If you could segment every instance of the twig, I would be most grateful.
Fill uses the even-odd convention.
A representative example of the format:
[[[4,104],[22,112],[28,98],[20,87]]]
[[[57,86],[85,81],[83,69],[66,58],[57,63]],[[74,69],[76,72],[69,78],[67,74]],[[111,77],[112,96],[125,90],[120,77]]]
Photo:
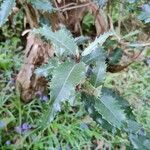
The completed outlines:
[[[58,16],[59,15],[63,23],[64,17],[62,14],[62,12],[61,14],[59,10],[58,12]],[[60,10],[59,9],[59,8],[56,1],[54,0],[54,2],[56,9]]]
[[[85,7],[93,3],[94,2],[90,2],[88,3],[79,5],[66,8],[65,8],[59,11],[65,12],[63,11],[68,11],[73,9],[82,8],[80,7]]]
[[[109,20],[110,24],[110,30],[113,32],[119,43],[125,46],[130,47],[137,47],[136,44],[132,44],[128,42],[124,42],[122,39],[122,37],[121,37],[115,32],[112,20],[110,16],[108,15]],[[142,43],[140,44],[139,42],[137,45],[139,44],[139,47],[143,47],[150,46],[150,43]]]
[[[59,7],[59,9],[69,8],[68,7],[70,6],[75,5],[76,7],[77,3],[69,3],[69,4]]]

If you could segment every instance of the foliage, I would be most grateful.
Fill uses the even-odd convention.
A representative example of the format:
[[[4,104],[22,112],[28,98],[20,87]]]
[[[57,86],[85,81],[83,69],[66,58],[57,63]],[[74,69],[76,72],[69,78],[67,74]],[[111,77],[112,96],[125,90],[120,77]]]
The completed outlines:
[[[9,83],[6,88],[2,87],[0,102],[0,117],[6,116],[5,119],[0,119],[0,132],[6,129],[9,130],[13,127],[12,136],[17,134],[12,141],[16,143],[11,148],[17,148],[40,149],[46,148],[59,149],[67,149],[75,148],[80,150],[85,145],[91,144],[91,138],[97,139],[102,136],[107,140],[109,136],[113,139],[119,136],[127,138],[130,142],[124,140],[125,144],[134,149],[141,149],[145,150],[149,149],[150,141],[150,134],[147,129],[147,124],[143,126],[138,122],[145,122],[143,121],[138,121],[143,117],[136,116],[129,102],[112,89],[108,88],[109,87],[107,72],[109,65],[118,65],[123,55],[123,51],[119,46],[114,48],[110,54],[105,44],[108,39],[117,37],[115,31],[108,31],[95,38],[94,42],[89,42],[88,44],[83,40],[79,45],[84,45],[82,50],[78,45],[77,41],[70,32],[64,26],[60,26],[59,30],[53,31],[51,26],[43,25],[43,26],[33,30],[32,33],[42,37],[46,42],[50,42],[53,46],[55,55],[48,63],[35,70],[36,75],[47,78],[48,82],[48,96],[44,95],[39,98],[35,98],[31,103],[24,105],[20,102],[19,93],[14,94],[13,90],[14,86]],[[2,4],[0,18],[0,27],[4,24],[12,8],[15,4],[15,1],[9,1],[4,0]],[[0,53],[0,69],[5,70],[4,77],[8,76],[5,73],[13,67],[17,70],[19,65],[11,63],[12,57]],[[48,11],[50,13],[55,10],[50,1],[45,0],[41,1],[34,1],[30,0],[29,2],[37,9],[44,11]],[[9,140],[7,141],[6,137],[0,135],[0,143],[3,149],[4,141],[6,141],[6,145],[11,145]],[[143,13],[140,17],[140,19],[145,21],[145,23],[149,23],[149,17],[143,18]],[[107,1],[96,1],[102,8]],[[18,56],[15,60],[19,62],[21,61]],[[13,48],[14,50],[17,46],[17,43]],[[85,116],[89,116],[86,121]],[[126,38],[131,35],[127,34]],[[8,93],[6,97],[4,93]],[[94,121],[90,121],[92,117]],[[101,131],[104,130],[105,135]],[[11,77],[8,75],[10,80]],[[27,141],[29,141],[29,146]]]
[[[58,66],[55,70],[53,74],[53,77],[51,81],[50,87],[51,91],[50,95],[51,99],[52,107],[50,112],[46,113],[46,117],[47,115],[48,117],[49,118],[43,117],[47,119],[45,123],[44,126],[46,124],[50,125],[49,124],[54,118],[56,114],[56,112],[61,111],[61,103],[67,100],[70,104],[72,104],[74,100],[75,96],[75,86],[81,83],[85,78],[85,65],[84,63],[80,63],[76,64],[74,62],[68,61]]]
[[[89,33],[92,32],[92,29],[94,25],[94,16],[92,14],[88,13],[84,16],[82,23],[82,27],[85,31],[85,32]]]
[[[46,112],[43,117],[44,127],[48,122],[47,126],[54,118],[56,112],[61,110],[60,103],[67,100],[71,104],[72,98],[76,97],[73,89],[80,85],[82,89],[77,89],[81,94],[81,98],[85,104],[91,101],[91,105],[93,103],[87,110],[87,111],[92,117],[96,115],[95,121],[100,118],[103,121],[99,121],[100,124],[103,124],[103,126],[108,126],[110,131],[119,129],[129,134],[133,132],[131,127],[133,123],[138,125],[134,118],[133,120],[134,115],[132,114],[132,110],[130,111],[130,105],[125,106],[121,99],[116,95],[109,91],[101,90],[102,88],[106,72],[105,57],[101,48],[98,48],[98,43],[100,47],[103,46],[102,45],[108,37],[108,36],[113,35],[111,32],[108,32],[95,39],[95,41],[93,42],[82,52],[83,62],[78,63],[79,62],[72,62],[73,60],[68,62],[67,59],[72,59],[68,57],[70,54],[64,56],[66,57],[65,62],[61,62],[62,54],[59,58],[61,63],[54,69],[52,76],[52,80],[50,82],[50,99],[51,97],[50,107]],[[85,79],[85,68],[86,64],[84,62],[88,62],[87,68],[88,66],[93,64],[92,69],[92,73]],[[122,54],[112,54],[114,59],[114,63],[119,61]],[[45,38],[52,41],[56,44],[55,45],[56,49],[60,49],[60,44],[54,41],[55,38]],[[37,28],[35,33],[39,33],[42,35],[48,33],[49,29],[45,32],[40,32],[43,30]],[[95,52],[100,53],[103,57],[93,57],[92,53]],[[68,50],[62,46],[64,54]],[[61,45],[65,45],[67,47],[70,43],[66,42]],[[120,53],[120,49],[116,49],[115,53],[119,51]],[[134,132],[134,138],[138,138]],[[87,56],[90,61],[83,61],[87,60]],[[62,29],[56,32],[61,32]],[[134,142],[132,141],[134,146],[135,146]],[[138,127],[136,133],[139,129]],[[77,68],[81,67],[82,69]],[[83,80],[87,80],[86,82]]]
[[[113,35],[113,33],[112,32],[109,32],[105,33],[99,37],[94,40],[96,41],[93,42],[83,51],[82,56],[85,56],[91,53],[92,51],[93,50],[97,47],[98,43],[101,47],[102,46],[108,37]]]

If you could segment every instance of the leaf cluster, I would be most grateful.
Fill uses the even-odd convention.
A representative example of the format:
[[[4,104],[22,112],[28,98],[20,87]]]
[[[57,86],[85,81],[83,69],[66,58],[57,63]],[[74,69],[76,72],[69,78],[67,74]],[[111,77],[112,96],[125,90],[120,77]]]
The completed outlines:
[[[99,36],[82,51],[80,52],[79,48],[76,42],[70,32],[63,28],[55,32],[52,31],[50,27],[44,25],[43,27],[33,30],[33,33],[39,34],[52,44],[55,48],[55,59],[57,59],[57,65],[52,65],[53,59],[49,61],[46,68],[45,66],[37,69],[36,72],[41,72],[48,77],[49,76],[50,102],[50,106],[43,116],[42,124],[44,128],[50,124],[56,116],[57,112],[61,112],[61,106],[65,101],[69,102],[71,106],[76,99],[77,93],[80,93],[80,98],[85,107],[85,109],[90,116],[99,124],[105,129],[114,134],[119,134],[120,131],[127,133],[131,142],[135,148],[140,149],[141,144],[137,147],[137,143],[143,140],[149,141],[149,133],[146,133],[143,135],[140,134],[142,127],[136,120],[129,103],[115,92],[111,89],[109,89],[103,85],[106,75],[107,68],[107,64],[106,59],[108,55],[102,46],[103,44],[109,36],[113,36],[113,32],[107,32]],[[121,59],[122,53],[120,49],[116,49],[110,56],[111,57],[110,61],[115,64]],[[143,142],[141,147],[147,148]],[[62,40],[61,35],[64,35]],[[64,34],[57,34],[62,33]]]
[[[53,45],[55,51],[55,57],[49,60],[49,62],[43,66],[35,70],[35,73],[39,76],[43,76],[47,78],[49,83],[49,94],[50,100],[47,108],[44,113],[40,123],[39,122],[39,127],[43,129],[47,128],[55,118],[58,112],[62,111],[62,104],[67,102],[71,105],[73,105],[79,93],[80,93],[80,99],[83,104],[88,115],[90,115],[93,119],[96,122],[100,125],[105,129],[114,134],[118,134],[122,132],[126,133],[128,136],[135,149],[142,149],[144,150],[149,149],[150,142],[150,138],[149,133],[144,132],[144,135],[142,132],[142,127],[136,120],[129,103],[115,92],[111,89],[104,86],[104,83],[107,72],[107,65],[108,53],[104,50],[103,45],[109,37],[114,35],[115,32],[109,31],[99,36],[84,49],[80,50],[77,42],[70,32],[62,25],[59,30],[53,32],[50,26],[42,25],[44,26],[33,30],[31,34],[37,34]],[[1,6],[0,13],[0,27],[4,24],[12,9],[15,5],[15,0],[4,0]],[[47,0],[29,0],[30,3],[37,9],[44,11],[52,12],[54,9],[51,2]],[[122,51],[119,49],[115,49],[114,53],[111,54],[109,63],[116,64],[119,62],[122,56]],[[107,1],[97,1],[99,5],[103,6]],[[85,44],[83,40],[80,44]],[[2,67],[8,67],[3,65]]]

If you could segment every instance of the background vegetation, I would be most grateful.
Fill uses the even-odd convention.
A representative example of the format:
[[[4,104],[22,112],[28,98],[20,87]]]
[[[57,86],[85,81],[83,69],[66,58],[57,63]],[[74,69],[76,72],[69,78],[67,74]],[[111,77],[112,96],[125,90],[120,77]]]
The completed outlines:
[[[150,148],[149,134],[150,128],[150,59],[150,49],[148,44],[150,43],[150,5],[148,1],[144,0],[117,0],[107,2],[103,8],[110,17],[114,28],[119,37],[127,41],[128,43],[133,44],[133,48],[127,49],[126,55],[131,57],[129,58],[122,55],[122,51],[125,51],[119,42],[119,40],[112,37],[107,39],[103,46],[106,49],[115,49],[115,53],[110,53],[109,63],[116,64],[121,61],[125,62],[129,62],[132,57],[136,57],[131,65],[114,73],[107,72],[103,85],[106,87],[115,89],[121,96],[129,102],[133,111],[132,111],[138,123],[141,125],[137,134],[148,136],[139,140],[138,140],[133,137],[128,138],[128,133],[119,130],[115,135],[115,131],[110,132],[94,121],[87,113],[79,93],[77,93],[76,100],[73,106],[68,103],[62,104],[62,111],[57,114],[54,120],[49,125],[47,128],[39,128],[39,124],[43,122],[42,118],[49,105],[49,98],[48,94],[37,96],[30,102],[26,104],[21,101],[19,92],[15,87],[15,83],[17,75],[23,63],[24,55],[24,51],[26,44],[26,38],[20,35],[26,29],[23,23],[26,15],[22,5],[16,5],[18,9],[14,15],[2,26],[2,20],[0,19],[1,28],[0,29],[0,149],[37,149],[62,150],[101,149],[134,149],[145,150]],[[83,34],[93,39],[95,34],[94,25],[94,16],[87,12],[82,22]],[[133,123],[131,129],[136,129],[138,125]],[[97,1],[101,8],[102,5],[102,1]],[[6,2],[1,0],[1,5]],[[36,4],[34,0],[29,2]],[[2,18],[2,7],[0,15]]]

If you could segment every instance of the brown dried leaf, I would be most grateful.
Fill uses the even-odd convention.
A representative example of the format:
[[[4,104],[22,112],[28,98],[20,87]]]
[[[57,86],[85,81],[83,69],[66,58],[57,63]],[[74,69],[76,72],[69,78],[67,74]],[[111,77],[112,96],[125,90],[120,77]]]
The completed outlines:
[[[30,101],[35,95],[36,92],[39,91],[43,92],[45,89],[47,82],[44,78],[40,77],[38,77],[34,74],[34,70],[38,67],[44,63],[47,63],[51,56],[52,58],[53,54],[53,50],[51,46],[47,43],[44,42],[39,38],[34,35],[29,35],[27,40],[27,44],[25,52],[25,59],[22,68],[17,76],[16,83],[18,84],[16,84],[20,91],[22,100],[23,100],[26,102]]]
[[[82,33],[81,24],[84,17],[88,12],[95,16],[95,26],[97,34],[97,36],[103,33],[108,30],[108,26],[107,22],[106,17],[103,12],[96,4],[89,0],[81,0],[77,2],[75,0],[70,2],[70,0],[66,0],[65,3],[65,5],[63,2],[57,5],[61,8],[71,3],[76,3],[76,4],[71,10],[71,6],[63,9],[63,13],[61,12],[56,15],[60,16],[57,18],[62,18],[62,14],[63,16],[63,22],[59,22],[65,24],[68,28],[70,30],[76,35],[81,35]],[[82,7],[77,7],[80,6],[81,6],[82,4]],[[90,5],[85,5],[88,4]]]

